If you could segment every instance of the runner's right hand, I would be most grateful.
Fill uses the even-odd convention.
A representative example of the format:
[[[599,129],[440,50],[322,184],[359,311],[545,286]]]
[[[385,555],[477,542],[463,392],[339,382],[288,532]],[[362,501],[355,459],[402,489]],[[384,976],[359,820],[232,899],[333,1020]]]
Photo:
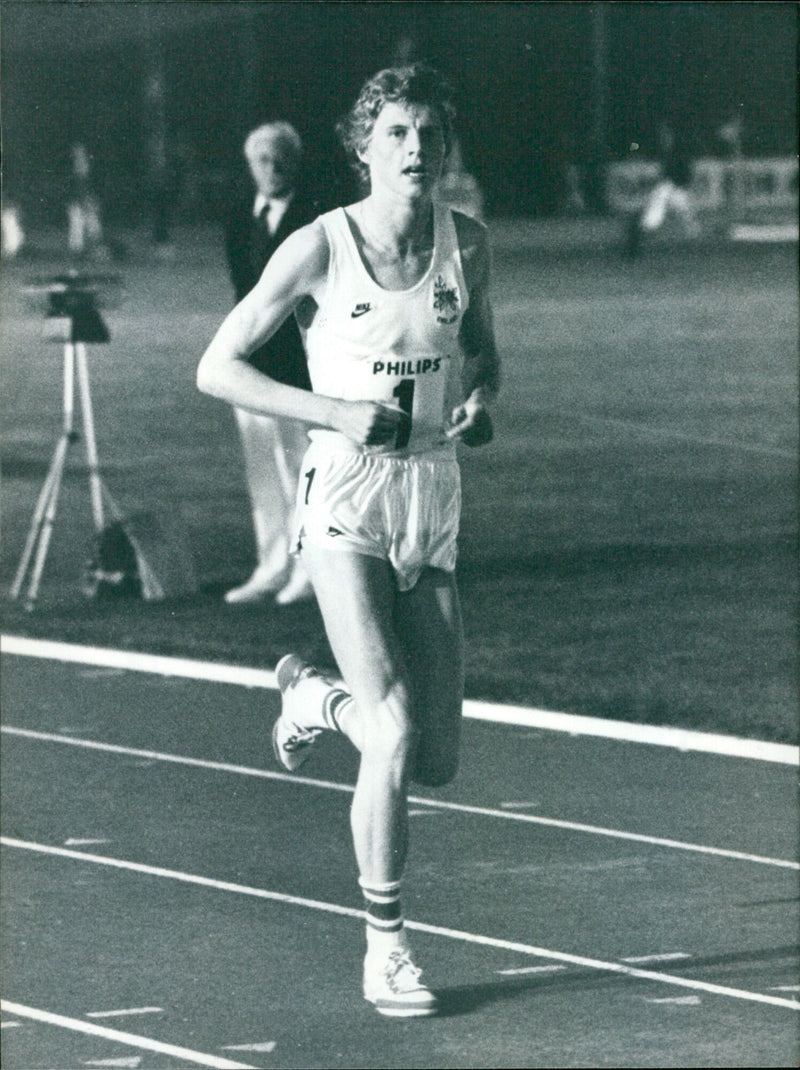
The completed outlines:
[[[384,445],[392,441],[397,433],[398,427],[404,414],[401,409],[371,401],[341,401],[335,428],[359,446],[375,446]]]

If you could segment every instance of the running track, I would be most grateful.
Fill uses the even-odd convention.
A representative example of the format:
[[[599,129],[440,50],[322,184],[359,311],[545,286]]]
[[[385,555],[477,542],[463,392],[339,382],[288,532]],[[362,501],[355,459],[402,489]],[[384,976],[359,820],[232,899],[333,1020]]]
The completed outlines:
[[[267,672],[3,637],[3,894],[5,937],[3,1064],[9,1070],[95,1066],[177,1067],[788,1066],[798,1060],[797,749],[483,704],[467,704],[463,767],[454,786],[414,796],[406,914],[427,977],[442,995],[445,1015],[427,1022],[385,1022],[358,995],[361,931],[346,810],[355,768],[352,755],[334,739],[302,778],[282,773],[267,756],[268,728],[278,709],[273,675]]]

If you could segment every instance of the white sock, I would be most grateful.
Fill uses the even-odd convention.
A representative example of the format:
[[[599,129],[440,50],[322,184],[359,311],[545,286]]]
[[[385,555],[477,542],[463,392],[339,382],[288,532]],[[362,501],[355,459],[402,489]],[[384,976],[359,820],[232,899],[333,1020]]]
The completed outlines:
[[[302,692],[302,727],[315,728],[323,728],[339,732],[343,731],[338,719],[354,703],[351,695],[336,684],[313,669],[306,669],[290,687]]]
[[[358,879],[365,899],[366,907],[365,913],[367,946],[370,953],[386,955],[397,948],[406,948],[406,941],[403,918],[400,902],[400,881],[381,884]]]

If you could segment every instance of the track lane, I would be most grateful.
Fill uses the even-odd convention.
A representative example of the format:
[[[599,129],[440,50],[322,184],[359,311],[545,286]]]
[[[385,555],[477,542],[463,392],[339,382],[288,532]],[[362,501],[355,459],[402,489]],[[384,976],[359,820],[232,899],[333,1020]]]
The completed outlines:
[[[688,1065],[714,1039],[717,1065],[748,1065],[772,1051],[778,1066],[792,1049],[796,1000],[782,990],[796,980],[791,898],[797,892],[794,872],[741,859],[706,856],[539,823],[537,809],[635,815],[648,827],[703,828],[741,846],[791,843],[784,827],[793,805],[791,770],[769,765],[477,724],[465,725],[465,763],[457,784],[433,801],[417,797],[407,908],[423,964],[444,991],[448,1016],[422,1032],[402,1025],[388,1049],[386,1027],[358,1001],[359,919],[347,830],[347,785],[329,786],[342,771],[337,752],[320,758],[318,778],[247,776],[207,765],[216,761],[264,774],[263,733],[276,708],[250,689],[59,666],[57,679],[42,662],[32,674],[16,667],[15,706],[35,733],[64,729],[64,743],[23,735],[5,735],[6,834],[48,849],[48,853],[4,846],[9,911],[24,919],[16,939],[27,942],[26,961],[14,958],[13,973],[28,989],[12,995],[25,1005],[80,1018],[90,1011],[150,1004],[151,988],[130,990],[137,978],[187,993],[167,1041],[210,1052],[229,1043],[275,1040],[275,1066],[532,1066],[653,1065],[667,1049]],[[93,855],[347,908],[342,915],[87,860]],[[154,749],[131,744],[181,742],[192,765],[157,760]],[[286,1023],[294,1008],[310,1000],[315,1008],[307,1036],[293,1036]],[[690,955],[666,967],[637,965],[624,960],[680,952]],[[66,1007],[58,981],[78,977],[86,997]],[[717,793],[718,781],[727,785],[715,813],[692,814],[698,800]],[[78,732],[102,733],[118,751],[85,749]],[[110,843],[61,856],[66,840],[97,837]],[[188,975],[216,971],[211,993],[185,983]],[[564,771],[580,764],[589,784],[564,783]],[[63,951],[52,979],[40,969]],[[107,959],[94,978],[99,939]],[[487,755],[503,776],[485,777]],[[227,1020],[236,1020],[235,1036],[219,1034]],[[759,1000],[735,999],[726,992],[754,992]],[[549,967],[540,974],[518,973],[536,963]],[[257,1026],[267,1018],[277,1026],[266,1036]],[[26,911],[20,898],[37,898]]]
[[[452,811],[501,820],[540,825],[554,828],[686,851],[728,858],[800,871],[800,862],[789,859],[774,858],[702,844],[695,844],[623,830],[603,827],[525,813],[448,801],[413,794],[408,797],[411,805]],[[148,761],[178,764],[216,772],[223,772],[352,794],[354,786],[305,776],[195,758],[187,756],[133,748],[91,740],[29,730],[6,724],[0,731],[12,736],[138,758]]]

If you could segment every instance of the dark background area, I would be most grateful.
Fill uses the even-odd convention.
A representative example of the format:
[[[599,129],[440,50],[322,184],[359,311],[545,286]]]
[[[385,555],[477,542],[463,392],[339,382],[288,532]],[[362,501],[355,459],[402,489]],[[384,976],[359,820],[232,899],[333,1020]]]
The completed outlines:
[[[563,211],[565,164],[578,164],[590,180],[606,160],[652,153],[659,124],[668,121],[698,156],[720,153],[719,126],[738,113],[744,122],[744,154],[754,157],[796,153],[797,5],[793,3],[297,2],[247,2],[2,0],[4,188],[32,216],[47,222],[62,216],[71,142],[84,140],[93,155],[95,180],[109,218],[135,220],[145,203],[152,134],[165,138],[175,176],[178,212],[186,219],[214,217],[242,169],[240,148],[244,133],[259,121],[282,115],[295,123],[309,146],[309,167],[326,200],[347,196],[351,181],[332,128],[367,76],[399,59],[424,58],[443,69],[457,86],[463,156],[485,191],[490,215],[545,216]],[[590,199],[591,210],[603,211],[602,198]]]

